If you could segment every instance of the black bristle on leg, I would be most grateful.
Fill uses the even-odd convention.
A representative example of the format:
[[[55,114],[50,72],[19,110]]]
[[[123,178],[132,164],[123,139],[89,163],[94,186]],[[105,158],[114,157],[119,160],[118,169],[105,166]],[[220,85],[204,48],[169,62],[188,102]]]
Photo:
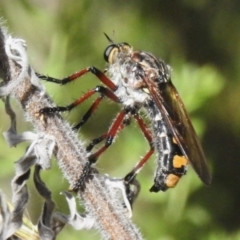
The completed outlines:
[[[83,192],[86,188],[86,183],[88,183],[93,179],[94,175],[99,173],[97,169],[92,167],[92,163],[89,161],[84,165],[82,173],[79,179],[75,185],[73,189],[73,191],[77,191],[79,190]]]

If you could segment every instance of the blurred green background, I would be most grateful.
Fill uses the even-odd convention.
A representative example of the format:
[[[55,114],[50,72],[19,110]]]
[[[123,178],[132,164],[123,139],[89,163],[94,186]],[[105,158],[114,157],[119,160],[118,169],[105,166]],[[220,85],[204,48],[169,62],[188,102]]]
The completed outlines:
[[[38,72],[59,78],[66,76],[82,68],[92,65],[104,70],[103,52],[108,43],[102,32],[105,32],[116,42],[127,42],[137,49],[148,51],[163,59],[173,67],[172,81],[179,91],[199,135],[213,174],[213,182],[211,187],[204,187],[190,166],[187,176],[185,175],[175,189],[155,194],[148,191],[153,182],[153,175],[156,164],[155,155],[138,176],[142,186],[141,192],[134,205],[133,220],[147,239],[156,240],[207,239],[211,240],[240,239],[240,190],[240,158],[240,113],[239,109],[240,79],[240,0],[213,0],[191,1],[192,0],[150,1],[117,1],[31,0],[0,0],[0,16],[12,35],[27,40],[30,63]],[[133,124],[120,133],[114,144],[101,158],[97,165],[99,170],[112,176],[123,177],[148,150],[148,144],[134,123]],[[80,133],[79,137],[87,142],[105,132],[120,107],[106,99]],[[49,83],[45,84],[48,92],[58,105],[66,105],[100,82],[89,73],[79,81],[63,87]],[[11,199],[10,181],[14,174],[14,163],[24,152],[27,145],[23,144],[13,149],[9,149],[1,135],[0,140],[0,186]],[[42,173],[42,177],[53,193],[53,197],[57,204],[57,211],[68,212],[66,204],[59,192],[66,189],[68,185],[61,175],[54,160],[52,169]],[[96,231],[76,231],[67,226],[57,239],[101,239]],[[41,209],[42,201],[29,180],[30,196],[28,214],[35,224]],[[63,114],[66,119],[73,124],[79,120],[91,104],[94,97],[72,112]],[[15,109],[18,116],[18,130],[22,131],[31,128],[30,124],[23,121],[21,109],[15,104]],[[9,119],[4,112],[4,105],[0,104],[1,123],[0,127],[3,132],[9,128]]]

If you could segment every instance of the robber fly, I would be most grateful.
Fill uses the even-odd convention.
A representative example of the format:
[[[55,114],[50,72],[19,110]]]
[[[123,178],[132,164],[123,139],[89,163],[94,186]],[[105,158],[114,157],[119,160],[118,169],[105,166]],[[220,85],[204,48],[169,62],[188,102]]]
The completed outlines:
[[[192,124],[186,111],[183,103],[177,91],[171,81],[171,69],[167,64],[160,60],[150,53],[142,51],[134,51],[132,47],[126,42],[116,44],[105,34],[110,43],[104,53],[104,58],[108,65],[106,69],[102,72],[94,67],[86,68],[67,77],[61,80],[37,74],[41,78],[53,82],[61,84],[66,84],[80,77],[88,72],[94,73],[105,86],[98,86],[86,93],[70,105],[64,107],[44,108],[39,111],[44,114],[50,114],[55,112],[68,111],[72,109],[84,101],[97,92],[100,94],[75,128],[81,127],[93,113],[104,97],[106,97],[116,102],[121,104],[122,108],[111,125],[107,133],[92,141],[88,148],[88,152],[98,143],[105,140],[105,145],[89,156],[89,165],[96,162],[99,155],[103,152],[111,145],[116,134],[128,124],[130,118],[134,118],[150,145],[150,149],[147,153],[133,169],[124,177],[124,181],[127,186],[133,182],[136,176],[155,150],[157,153],[157,166],[153,185],[150,190],[153,192],[164,191],[170,188],[175,187],[181,177],[186,174],[188,163],[190,163],[201,180],[208,186],[211,182],[211,178],[203,151]],[[150,130],[143,120],[140,114],[140,110],[144,110],[152,125]]]

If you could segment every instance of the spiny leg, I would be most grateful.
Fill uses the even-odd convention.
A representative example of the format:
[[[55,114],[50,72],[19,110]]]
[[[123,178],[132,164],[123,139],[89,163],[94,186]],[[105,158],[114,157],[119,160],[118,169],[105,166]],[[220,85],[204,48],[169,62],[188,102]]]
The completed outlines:
[[[128,185],[133,183],[135,178],[138,173],[149,159],[152,154],[153,154],[154,150],[154,146],[152,137],[151,133],[148,129],[147,126],[142,119],[143,118],[140,118],[138,114],[134,114],[134,117],[138,124],[141,130],[148,142],[150,146],[150,149],[146,154],[134,168],[124,177],[124,181],[127,188]],[[134,197],[132,196],[128,195],[132,198]]]
[[[85,189],[85,183],[91,179],[92,179],[92,170],[91,165],[95,163],[100,155],[111,145],[113,141],[119,130],[123,124],[124,118],[129,112],[129,110],[125,109],[119,113],[111,126],[108,132],[100,137],[96,142],[101,141],[106,138],[105,145],[102,147],[97,151],[89,156],[88,160],[89,160],[85,165],[83,169],[83,172],[78,183],[78,185],[77,187],[81,189],[83,192]]]
[[[128,110],[124,109],[119,113],[111,126],[107,134],[106,138],[105,145],[102,147],[97,151],[91,155],[89,156],[89,160],[91,163],[95,163],[100,155],[111,145],[115,137],[116,136],[119,129],[121,130],[120,126],[122,125],[124,118],[128,112]]]
[[[52,108],[44,108],[39,111],[39,113],[44,114],[52,114],[56,112],[70,111],[71,110],[78,105],[87,99],[95,93],[97,92],[101,93],[101,96],[105,96],[114,101],[115,102],[120,102],[117,96],[113,93],[117,88],[117,86],[102,72],[96,68],[92,66],[81,70],[71,75],[60,80],[58,79],[36,73],[39,78],[47,81],[52,82],[63,85],[71,82],[79,78],[89,72],[93,73],[101,82],[105,84],[108,88],[102,86],[98,86],[95,88],[89,91],[80,98],[71,104],[67,106],[64,107],[60,106]],[[91,116],[86,116],[87,119]],[[82,123],[80,123],[81,127]]]
[[[86,151],[89,152],[91,151],[93,147],[101,142],[105,139],[106,139],[107,135],[107,133],[104,134],[99,137],[92,140],[86,148]],[[129,125],[130,123],[130,118],[125,118],[127,119],[124,119],[122,124],[120,126],[118,130],[118,132],[122,130],[124,127]]]
[[[53,114],[57,112],[71,111],[69,110],[71,110],[86,100],[94,94],[96,93],[100,93],[103,96],[107,97],[113,101],[115,102],[119,102],[119,98],[109,89],[103,86],[98,86],[94,88],[86,93],[78,99],[69,105],[65,106],[59,106],[50,108],[48,107],[40,109],[39,113],[42,114]]]
[[[101,142],[105,139],[106,139],[107,135],[107,133],[104,134],[99,137],[92,140],[86,148],[86,151],[89,152],[93,149],[93,147]]]
[[[75,130],[79,129],[85,124],[95,111],[104,97],[104,95],[101,95],[96,99],[88,110],[84,115],[79,123],[73,127],[73,130]],[[100,142],[106,138],[102,138],[102,136],[96,139],[92,140],[93,144],[93,146],[92,147],[88,146],[87,149],[90,148],[89,150],[86,151],[91,151],[91,150],[94,146]],[[127,125],[129,125],[130,121],[129,119],[124,119],[123,124],[124,126],[122,126],[121,129],[125,126]],[[101,138],[102,140],[97,140]]]
[[[71,82],[79,78],[89,72],[90,72],[96,76],[100,81],[113,91],[114,91],[118,88],[117,87],[103,72],[92,66],[91,67],[85,68],[69,76],[62,79],[58,79],[51,77],[47,76],[37,73],[36,74],[39,78],[47,81],[63,85]]]
[[[99,105],[102,100],[104,96],[99,96],[93,103],[86,113],[84,115],[79,123],[72,128],[74,130],[80,129],[88,120],[92,115]]]

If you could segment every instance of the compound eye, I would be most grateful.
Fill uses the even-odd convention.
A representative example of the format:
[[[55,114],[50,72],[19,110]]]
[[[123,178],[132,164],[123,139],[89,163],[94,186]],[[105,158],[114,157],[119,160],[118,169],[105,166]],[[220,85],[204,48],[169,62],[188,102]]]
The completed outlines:
[[[115,53],[119,51],[119,50],[116,44],[113,44],[109,45],[106,49],[104,53],[104,58],[106,62],[111,63],[114,61]]]

